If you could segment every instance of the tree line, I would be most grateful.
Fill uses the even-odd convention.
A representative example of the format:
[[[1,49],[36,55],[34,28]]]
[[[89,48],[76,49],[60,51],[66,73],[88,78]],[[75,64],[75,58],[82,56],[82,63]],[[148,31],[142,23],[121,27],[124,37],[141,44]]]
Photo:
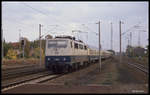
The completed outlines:
[[[3,57],[7,59],[18,59],[23,58],[23,49],[21,45],[21,42],[5,42],[5,39],[3,42]],[[26,37],[25,39],[26,43],[25,45],[24,52],[24,58],[39,58],[40,56],[39,40],[38,39],[33,41],[29,41]],[[41,44],[42,50],[41,48],[42,52],[42,57],[44,57],[45,47],[45,39],[41,39],[42,45]]]

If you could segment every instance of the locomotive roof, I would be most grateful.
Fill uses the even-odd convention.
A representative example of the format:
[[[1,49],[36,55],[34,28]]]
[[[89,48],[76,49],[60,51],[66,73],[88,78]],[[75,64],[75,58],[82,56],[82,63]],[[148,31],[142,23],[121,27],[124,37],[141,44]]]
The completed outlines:
[[[90,45],[88,45],[89,49],[91,49],[100,50],[98,48]]]
[[[61,36],[57,36],[54,38],[62,38],[73,39],[75,40],[75,37],[67,36],[63,36],[65,35]]]
[[[64,36],[56,36],[55,39],[68,39],[82,43],[85,43],[81,40],[76,40],[75,37],[70,36],[66,36],[62,35]]]

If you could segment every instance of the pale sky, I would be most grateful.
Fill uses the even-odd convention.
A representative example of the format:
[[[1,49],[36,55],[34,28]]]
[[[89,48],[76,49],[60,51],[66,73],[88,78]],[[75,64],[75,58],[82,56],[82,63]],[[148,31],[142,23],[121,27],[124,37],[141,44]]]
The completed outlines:
[[[80,30],[84,32],[88,32],[88,44],[95,47],[98,47],[98,37],[94,32],[98,33],[98,24],[94,24],[97,23],[100,19],[101,23],[101,37],[102,49],[106,50],[111,48],[110,44],[111,34],[111,29],[110,22],[114,23],[113,24],[113,48],[115,51],[119,51],[119,22],[120,20],[124,22],[124,24],[122,24],[122,33],[125,32],[132,27],[140,22],[140,26],[142,26],[141,30],[147,31],[145,32],[141,32],[140,35],[140,40],[141,46],[145,47],[148,43],[148,37],[149,33],[148,24],[149,19],[148,16],[148,6],[149,8],[148,2],[2,2],[2,19],[3,37],[6,41],[7,42],[15,42],[19,41],[19,29],[21,36],[28,38],[31,42],[39,37],[39,24],[43,24],[42,31],[42,35],[46,34],[45,33],[53,35],[53,36],[58,35],[72,35],[72,30]],[[131,31],[132,33],[132,45],[137,47],[138,43],[138,30],[133,28]],[[78,37],[86,43],[87,43],[87,34],[85,33],[74,33],[75,37]],[[122,49],[124,50],[125,48],[128,43],[127,37],[130,32],[129,32],[122,36]]]

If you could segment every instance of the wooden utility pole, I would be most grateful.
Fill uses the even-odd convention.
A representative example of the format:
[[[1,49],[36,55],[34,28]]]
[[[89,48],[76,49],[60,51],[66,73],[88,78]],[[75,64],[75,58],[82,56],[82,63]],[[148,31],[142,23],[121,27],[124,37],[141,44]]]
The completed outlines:
[[[119,23],[120,35],[120,64],[121,62],[121,20]]]
[[[128,46],[130,46],[130,39],[128,38],[127,37],[128,41]]]
[[[3,27],[2,29],[2,33],[1,31],[2,39],[1,37],[2,43],[2,60],[3,60],[4,53],[3,48]],[[1,26],[2,28],[2,25]],[[3,62],[4,61],[2,61],[2,62]]]
[[[138,45],[140,48],[140,31],[137,32],[139,32],[138,41]]]
[[[132,46],[132,32],[130,32],[130,46]]]
[[[111,24],[111,50],[113,50],[113,30],[112,21]]]
[[[99,71],[101,71],[101,55],[100,51],[101,53],[101,49],[100,36],[100,21],[97,23],[95,23],[99,25]]]
[[[19,28],[19,44],[20,42],[19,47],[20,50],[18,51],[21,51],[21,37],[20,32],[21,30]],[[18,56],[21,58],[21,55]]]
[[[41,64],[41,24],[39,24],[39,35],[40,47],[40,66]]]
[[[24,60],[24,49],[25,45],[23,45],[23,62]]]

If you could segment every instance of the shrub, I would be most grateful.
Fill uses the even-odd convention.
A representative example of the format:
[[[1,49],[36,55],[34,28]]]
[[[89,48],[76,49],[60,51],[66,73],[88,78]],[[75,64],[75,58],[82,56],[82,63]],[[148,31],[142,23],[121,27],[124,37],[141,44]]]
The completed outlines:
[[[15,50],[11,49],[9,49],[7,53],[6,58],[11,59],[17,59],[17,52]]]

